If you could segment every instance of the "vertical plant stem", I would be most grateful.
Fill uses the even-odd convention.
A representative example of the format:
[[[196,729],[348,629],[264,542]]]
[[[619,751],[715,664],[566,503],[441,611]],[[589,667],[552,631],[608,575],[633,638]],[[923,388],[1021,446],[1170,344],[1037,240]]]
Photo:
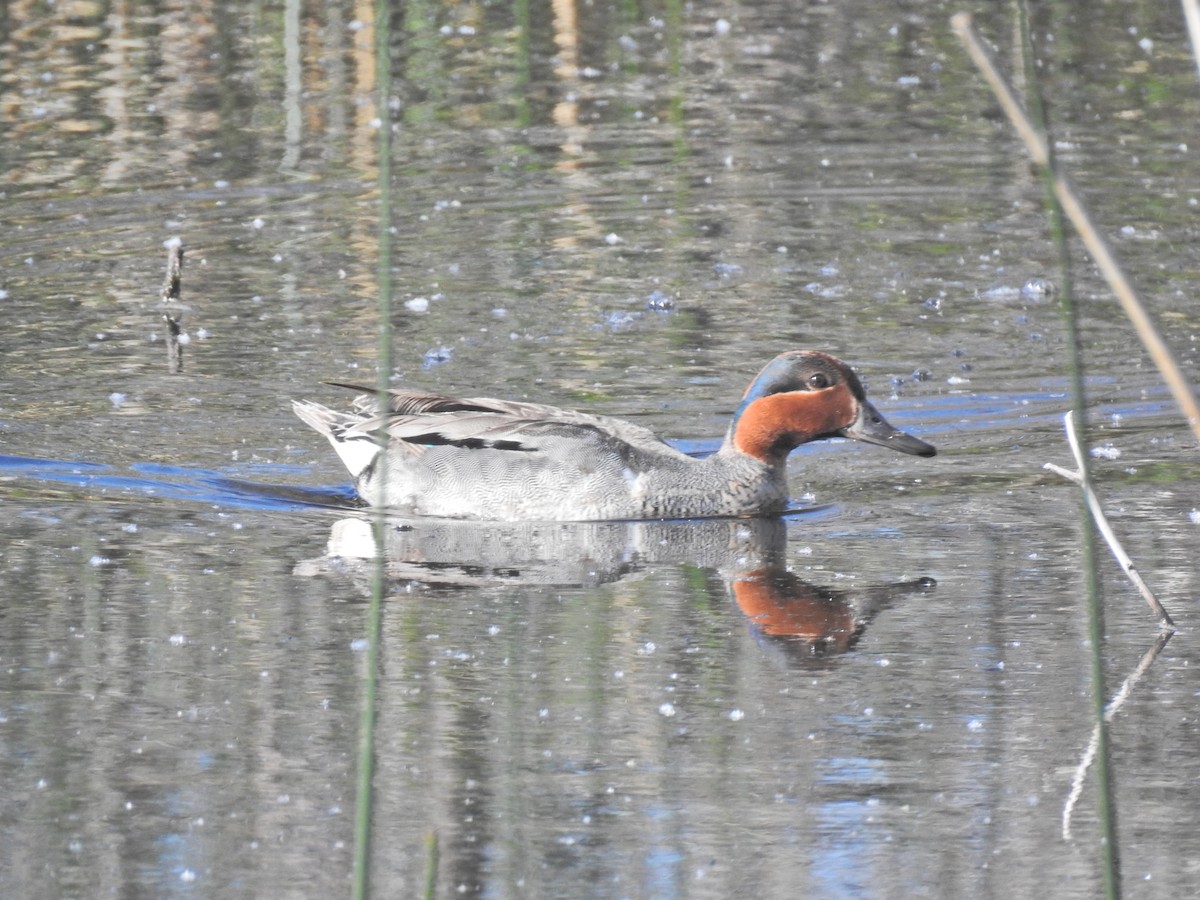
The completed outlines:
[[[382,598],[386,586],[384,548],[386,509],[381,505],[374,510],[375,566],[373,572],[371,596],[367,614],[367,644],[360,721],[355,827],[355,850],[352,894],[355,900],[362,900],[368,895],[375,753],[376,695],[380,653]],[[390,109],[391,55],[390,20],[392,5],[384,0],[377,0],[375,12],[375,42],[378,134],[378,188],[379,192],[378,263],[379,317],[378,375],[377,384],[381,409],[385,408],[391,368],[391,279],[392,263],[391,120]],[[386,452],[379,454],[377,464],[380,483],[386,483]],[[386,446],[386,423],[381,421],[379,439]]]
[[[1120,895],[1119,860],[1116,832],[1117,812],[1112,787],[1107,720],[1105,714],[1106,696],[1103,657],[1104,628],[1103,607],[1097,567],[1096,532],[1089,513],[1086,496],[1090,482],[1087,453],[1082,451],[1078,460],[1082,482],[1079,500],[1081,555],[1087,602],[1090,674],[1094,723],[1097,812],[1101,828],[1101,851],[1105,896],[1112,900]],[[1076,445],[1086,449],[1087,424],[1084,367],[1080,346],[1078,313],[1074,298],[1070,258],[1063,213],[1055,190],[1053,144],[1049,139],[1032,44],[1026,2],[1021,0],[1018,5],[1024,66],[1027,77],[1027,104],[1032,120],[1038,127],[1048,154],[1042,172],[1049,231],[1060,265],[1059,304],[1067,339],[1073,414],[1066,425],[1074,431]]]
[[[425,840],[426,852],[426,878],[423,896],[424,900],[436,900],[437,873],[440,855],[438,834],[435,830],[427,833]]]

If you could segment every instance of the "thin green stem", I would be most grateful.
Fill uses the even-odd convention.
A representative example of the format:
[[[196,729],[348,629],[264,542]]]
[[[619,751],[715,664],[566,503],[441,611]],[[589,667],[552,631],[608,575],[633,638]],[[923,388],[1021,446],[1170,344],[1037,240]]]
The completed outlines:
[[[1086,503],[1086,493],[1090,483],[1087,453],[1082,452],[1079,459],[1082,484],[1079,505],[1081,523],[1082,565],[1086,589],[1093,713],[1096,729],[1096,749],[1097,803],[1101,832],[1105,896],[1113,900],[1120,896],[1119,857],[1116,829],[1117,812],[1112,787],[1107,721],[1105,715],[1106,696],[1103,657],[1104,627],[1103,607],[1097,567],[1096,531]],[[1038,80],[1026,6],[1024,0],[1018,3],[1024,62],[1027,79],[1027,102],[1030,116],[1039,129],[1048,153],[1042,173],[1049,232],[1060,264],[1059,305],[1067,338],[1073,415],[1067,426],[1074,429],[1077,446],[1086,449],[1087,422],[1084,366],[1080,344],[1078,311],[1074,298],[1070,255],[1063,212],[1055,189],[1053,143],[1048,138],[1048,129]]]
[[[426,855],[426,878],[423,896],[424,900],[436,900],[437,874],[440,854],[439,847],[439,840],[437,831],[429,831],[425,837]]]
[[[376,698],[380,653],[382,599],[386,584],[384,549],[386,510],[382,505],[376,508],[373,523],[376,550],[370,601],[367,614],[367,643],[360,722],[355,824],[355,850],[352,895],[356,900],[363,900],[368,895],[375,753]],[[378,186],[379,192],[378,265],[379,313],[378,380],[381,408],[385,405],[391,367],[391,274],[392,266],[391,121],[390,108],[391,64],[391,3],[381,1],[376,4],[375,35],[378,129]],[[386,454],[381,452],[377,464],[380,481],[385,479]],[[381,423],[380,442],[386,438]]]

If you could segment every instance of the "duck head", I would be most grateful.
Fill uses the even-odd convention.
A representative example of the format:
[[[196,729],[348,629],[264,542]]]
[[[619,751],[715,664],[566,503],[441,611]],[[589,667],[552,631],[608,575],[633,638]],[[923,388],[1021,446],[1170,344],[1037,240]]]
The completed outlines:
[[[891,426],[867,399],[861,383],[849,366],[833,356],[815,351],[787,351],[768,363],[747,390],[731,424],[725,443],[741,452],[772,464],[782,463],[793,449],[803,443],[830,437],[845,437],[881,446],[907,454],[928,457],[936,456],[936,448]]]

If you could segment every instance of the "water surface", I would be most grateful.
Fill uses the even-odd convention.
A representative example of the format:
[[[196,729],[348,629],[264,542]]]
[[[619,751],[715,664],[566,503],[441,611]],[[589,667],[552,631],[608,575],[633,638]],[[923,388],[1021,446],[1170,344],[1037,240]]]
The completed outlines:
[[[494,527],[402,522],[391,534],[381,673],[373,876],[380,893],[422,891],[435,834],[439,897],[1095,896],[1101,888],[1090,777],[1063,838],[1063,809],[1091,730],[1075,492],[1041,464],[1066,464],[1067,352],[1055,299],[1025,285],[1059,278],[1040,207],[1041,186],[946,26],[954,5],[857,2],[708,7],[673,4],[407,5],[395,18],[395,381],[442,392],[527,398],[632,418],[693,450],[713,447],[753,373],[779,350],[812,346],[851,360],[887,418],[939,446],[931,461],[837,441],[802,448],[791,460],[793,497],[811,512],[776,522]],[[378,323],[374,61],[369,7],[227,2],[130,10],[109,4],[11,6],[0,24],[0,561],[0,894],[7,896],[312,896],[348,888],[367,578],[361,555],[362,520],[330,448],[290,414],[290,397],[343,400],[321,380],[373,382]],[[1096,272],[1076,258],[1099,489],[1130,553],[1182,627],[1118,713],[1111,733],[1126,895],[1187,896],[1200,891],[1188,824],[1197,805],[1195,650],[1190,627],[1200,495],[1195,443]],[[1035,20],[1058,145],[1188,371],[1196,370],[1197,118],[1196,74],[1172,4],[1056,3]],[[1113,690],[1156,639],[1154,620],[1104,557],[1108,670]],[[159,290],[169,236],[184,240],[185,372],[167,375]],[[1012,7],[985,4],[978,23],[1011,63]]]

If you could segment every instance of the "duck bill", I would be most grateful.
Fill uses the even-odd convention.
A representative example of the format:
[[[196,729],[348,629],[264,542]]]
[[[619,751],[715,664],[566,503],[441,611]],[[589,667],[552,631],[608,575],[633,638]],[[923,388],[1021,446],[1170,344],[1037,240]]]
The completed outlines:
[[[935,447],[893,427],[869,402],[864,401],[860,404],[858,415],[854,422],[839,432],[842,436],[867,443],[874,444],[907,454],[925,457],[935,456],[937,451]]]

